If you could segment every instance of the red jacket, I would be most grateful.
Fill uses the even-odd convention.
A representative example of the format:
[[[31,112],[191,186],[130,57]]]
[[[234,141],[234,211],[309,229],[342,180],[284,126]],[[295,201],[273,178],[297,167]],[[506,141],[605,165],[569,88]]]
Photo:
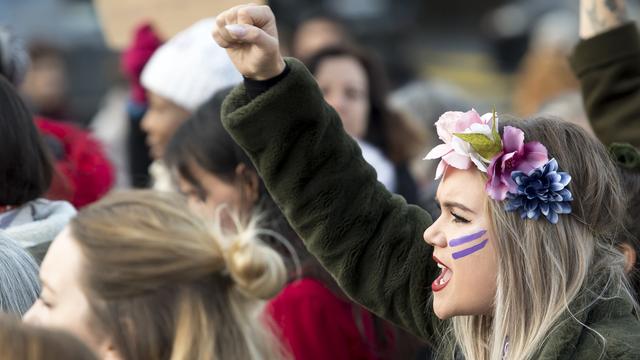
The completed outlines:
[[[35,122],[41,133],[52,149],[55,165],[55,172],[51,187],[46,197],[52,199],[68,200],[78,209],[99,199],[110,190],[114,182],[114,170],[109,160],[103,151],[101,144],[86,131],[68,122],[52,120],[36,116]]]
[[[374,339],[373,318],[371,314],[359,306],[337,296],[317,280],[306,278],[290,284],[275,298],[267,306],[267,313],[271,316],[283,342],[295,359],[302,360],[343,360],[378,359],[383,356],[376,355],[376,347]]]

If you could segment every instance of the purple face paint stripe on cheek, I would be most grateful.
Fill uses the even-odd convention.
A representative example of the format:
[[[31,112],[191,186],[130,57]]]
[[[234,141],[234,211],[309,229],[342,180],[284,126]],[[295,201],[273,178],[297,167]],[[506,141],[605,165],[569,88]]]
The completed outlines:
[[[452,254],[453,259],[459,259],[466,256],[470,255],[484,248],[488,241],[488,239],[485,239],[485,240],[478,244],[466,249]]]
[[[454,239],[449,242],[449,246],[453,247],[461,245],[475,240],[483,236],[486,232],[486,230],[481,230],[479,232]]]

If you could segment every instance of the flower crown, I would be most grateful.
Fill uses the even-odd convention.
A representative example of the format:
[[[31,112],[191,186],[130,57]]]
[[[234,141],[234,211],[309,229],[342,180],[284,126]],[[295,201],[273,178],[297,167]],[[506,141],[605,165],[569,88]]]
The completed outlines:
[[[488,179],[485,188],[489,196],[496,201],[508,200],[505,207],[506,211],[519,211],[523,219],[539,219],[542,214],[552,224],[558,223],[558,215],[571,213],[572,194],[567,187],[572,178],[567,172],[559,172],[556,159],[549,160],[547,150],[544,145],[535,141],[524,143],[524,131],[511,126],[505,126],[502,137],[498,131],[498,118],[495,111],[480,116],[474,109],[467,112],[445,112],[435,124],[439,138],[444,142],[431,150],[424,159],[441,159],[436,170],[436,180],[441,177],[448,165],[460,169],[469,169],[473,164],[481,171],[487,173]]]

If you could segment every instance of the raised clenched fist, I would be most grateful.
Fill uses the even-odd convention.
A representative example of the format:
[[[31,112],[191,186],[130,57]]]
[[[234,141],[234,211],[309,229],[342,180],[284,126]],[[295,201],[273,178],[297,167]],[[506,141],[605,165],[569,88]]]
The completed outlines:
[[[285,64],[280,52],[275,18],[269,6],[261,6],[253,4],[247,4],[234,7],[219,14],[216,19],[216,25],[213,31],[213,37],[220,46],[226,49],[228,54],[235,66],[241,74],[248,78],[256,80],[264,80],[272,78],[280,74],[285,69]]]

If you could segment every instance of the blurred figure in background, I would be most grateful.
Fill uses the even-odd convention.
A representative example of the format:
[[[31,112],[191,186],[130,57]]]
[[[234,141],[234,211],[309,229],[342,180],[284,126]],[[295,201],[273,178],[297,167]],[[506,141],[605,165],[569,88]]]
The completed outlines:
[[[58,330],[46,329],[25,324],[17,319],[4,315],[0,316],[0,358],[4,359],[27,360],[65,359],[84,360],[96,360],[98,359],[93,352],[87,348],[87,346],[71,335]]]
[[[58,234],[75,213],[73,206],[65,201],[50,201],[43,198],[50,186],[54,171],[48,149],[41,137],[26,106],[13,86],[4,77],[0,75],[0,233],[12,239],[25,248],[40,262],[53,238]]]
[[[386,77],[381,67],[369,54],[352,47],[330,47],[317,52],[308,62],[309,70],[313,73],[326,100],[339,114],[346,132],[358,142],[361,147],[364,158],[377,170],[378,178],[390,191],[403,195],[408,203],[418,204],[418,187],[409,170],[409,162],[424,150],[425,130],[389,107]]]
[[[578,40],[576,13],[566,10],[560,10],[542,16],[533,29],[528,50],[521,62],[516,76],[515,89],[513,96],[513,112],[519,116],[530,116],[537,112],[543,104],[568,91],[574,91],[578,89],[578,82],[572,72],[567,58],[571,48]]]
[[[30,95],[37,112],[41,109],[47,114],[65,117],[51,118],[37,115],[34,119],[54,160],[54,171],[51,185],[46,194],[47,199],[67,200],[77,207],[82,207],[100,198],[110,190],[114,182],[114,170],[100,143],[87,131],[69,122],[60,120],[67,118],[63,105],[65,83],[63,59],[59,51],[43,45],[35,46],[33,53],[36,58],[25,77],[24,72],[29,58],[21,41],[6,30],[0,27],[0,53],[6,54],[1,60],[0,72],[11,80],[14,87],[20,87],[22,79],[26,78],[23,89]]]
[[[292,56],[304,61],[308,61],[311,57],[324,48],[337,46],[350,45],[353,41],[346,25],[335,15],[317,13],[306,15],[301,19],[295,27],[291,41],[290,49]]]
[[[140,77],[144,67],[157,48],[163,43],[150,23],[143,22],[133,32],[132,40],[127,48],[123,50],[120,59],[120,71],[127,79],[129,84],[117,84],[111,88],[104,97],[100,108],[93,118],[90,126],[94,134],[104,145],[105,149],[117,171],[117,175],[115,187],[121,189],[132,188],[145,188],[150,185],[149,168],[151,161],[148,147],[145,142],[146,133],[141,129],[140,124],[148,106],[148,102],[145,90],[140,83]]]
[[[153,189],[165,191],[174,190],[171,177],[162,160],[168,143],[179,126],[202,104],[220,89],[239,83],[243,79],[226,55],[225,51],[211,41],[211,30],[214,25],[214,19],[204,19],[176,35],[166,43],[157,49],[144,68],[140,81],[147,92],[149,106],[142,120],[141,127],[146,133],[146,141],[154,161],[149,170],[152,177]]]
[[[60,120],[70,120],[68,97],[68,77],[65,59],[61,50],[52,44],[42,41],[36,41],[30,44],[28,51],[28,55],[30,59],[30,66],[23,83],[20,87],[21,92],[25,97],[33,112],[44,117]]]
[[[131,86],[130,96],[127,105],[127,114],[129,119],[127,143],[128,147],[128,161],[131,183],[132,187],[146,187],[150,186],[149,170],[152,160],[149,147],[145,143],[146,134],[141,128],[141,122],[149,105],[146,92],[141,83],[141,75],[144,68],[151,57],[163,42],[155,31],[151,24],[143,23],[137,28],[131,45],[122,53],[121,68],[130,82]]]
[[[23,318],[29,323],[68,330],[83,340],[103,359],[169,359],[192,360],[229,359],[279,359],[284,357],[276,341],[261,322],[262,302],[278,293],[284,284],[286,275],[282,258],[272,249],[261,243],[254,222],[242,227],[238,221],[233,228],[225,228],[219,223],[208,224],[192,214],[181,197],[174,193],[147,191],[112,193],[99,202],[82,210],[55,240],[42,265],[40,273],[43,289],[39,299]]]
[[[38,275],[39,268],[35,261],[29,253],[4,234],[0,232],[0,312],[14,314],[21,317],[33,304],[39,296],[40,290]]]

